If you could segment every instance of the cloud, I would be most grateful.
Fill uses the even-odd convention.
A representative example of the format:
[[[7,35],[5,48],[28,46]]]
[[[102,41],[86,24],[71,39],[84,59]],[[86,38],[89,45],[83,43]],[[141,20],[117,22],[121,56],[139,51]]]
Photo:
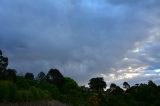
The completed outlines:
[[[115,76],[110,78],[110,82],[113,81],[118,81],[116,82],[121,83],[124,81],[129,81],[131,84],[136,83],[145,83],[149,80],[153,80],[157,82],[159,85],[159,74],[160,76],[159,69],[159,56],[157,51],[160,49],[159,46],[160,35],[159,30],[158,31],[159,26],[155,26],[157,27],[150,31],[150,36],[142,41],[138,42],[135,42],[135,46],[133,50],[129,50],[125,55],[125,56],[121,61],[121,62],[117,64],[117,68],[113,69],[119,71],[113,71],[111,72],[113,73],[108,76],[105,77],[106,79],[110,77],[110,75],[114,75]]]
[[[158,0],[149,1],[141,0],[100,0],[81,0],[77,1],[71,0],[47,0],[45,1],[41,0],[37,1],[29,0],[28,1],[22,0],[0,0],[0,30],[0,46],[8,57],[10,61],[10,66],[8,67],[16,68],[19,73],[23,73],[29,71],[36,73],[43,71],[47,72],[51,68],[59,68],[64,75],[72,77],[81,84],[86,84],[91,77],[100,76],[100,75],[111,76],[105,79],[113,81],[111,77],[117,74],[119,70],[127,70],[128,67],[138,68],[146,66],[148,67],[158,63],[158,56],[156,51],[159,50],[158,41],[159,36],[151,40],[151,31],[156,28],[159,28],[158,22],[159,14]],[[120,76],[130,78],[135,79],[134,75],[125,73],[119,73]],[[135,72],[136,76],[139,75],[139,72]]]

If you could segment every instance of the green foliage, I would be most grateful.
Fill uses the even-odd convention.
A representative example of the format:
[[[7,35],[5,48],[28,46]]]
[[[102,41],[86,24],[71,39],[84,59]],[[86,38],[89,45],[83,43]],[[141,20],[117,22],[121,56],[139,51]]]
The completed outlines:
[[[67,77],[65,78],[64,79],[64,83],[62,89],[61,88],[62,93],[66,93],[65,94],[69,93],[74,90],[78,90],[79,86],[78,88],[78,84],[72,79]]]
[[[28,80],[22,76],[16,76],[16,78],[15,82],[18,88],[21,89],[28,89],[32,86],[36,86],[37,84],[38,83],[34,80]]]
[[[16,91],[16,87],[14,83],[7,81],[0,81],[0,101],[13,101],[15,99]]]
[[[42,82],[38,84],[38,88],[39,88],[43,90],[47,90],[50,94],[52,98],[57,99],[60,97],[60,93],[58,88],[54,85],[47,82]]]
[[[23,102],[27,102],[32,100],[32,95],[30,91],[28,90],[18,90],[17,92],[17,96],[16,94],[17,101]]]
[[[46,100],[51,98],[50,92],[46,90],[43,90],[39,88],[34,87],[33,85],[29,90],[31,92],[32,96],[32,100],[36,101],[37,100]]]
[[[37,88],[33,86],[34,87],[32,87],[28,90],[31,92],[33,100],[39,100],[43,97],[40,96],[42,96],[40,92],[40,89]]]
[[[100,106],[101,99],[96,95],[92,96],[89,98],[89,105],[92,106]]]

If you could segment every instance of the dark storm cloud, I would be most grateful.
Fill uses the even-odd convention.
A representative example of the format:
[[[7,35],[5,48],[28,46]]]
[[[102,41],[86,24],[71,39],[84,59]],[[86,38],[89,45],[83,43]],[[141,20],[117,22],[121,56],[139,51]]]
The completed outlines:
[[[139,42],[145,39],[150,36],[149,31],[154,27],[157,20],[157,14],[159,8],[156,3],[160,3],[156,0],[149,1],[141,0],[70,0],[41,0],[37,1],[31,0],[0,0],[0,46],[8,56],[10,60],[10,67],[16,68],[20,72],[32,71],[36,73],[40,71],[48,71],[49,68],[59,68],[63,74],[70,76],[74,78],[81,83],[86,83],[88,79],[94,76],[97,76],[103,73],[107,74],[112,71],[109,69],[116,67],[115,64],[122,59],[123,59],[128,50],[133,49],[135,42]]]

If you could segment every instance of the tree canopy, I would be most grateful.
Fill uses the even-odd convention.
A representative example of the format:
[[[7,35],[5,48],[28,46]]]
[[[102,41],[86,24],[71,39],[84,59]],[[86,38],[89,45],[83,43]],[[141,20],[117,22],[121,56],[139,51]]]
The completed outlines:
[[[88,83],[90,87],[93,91],[104,91],[104,90],[106,87],[107,86],[106,83],[102,77],[96,77],[98,78],[93,78],[89,80],[91,82]]]
[[[25,74],[25,78],[28,80],[34,80],[34,75],[35,74],[28,72]]]
[[[62,87],[64,79],[63,75],[62,75],[58,69],[50,69],[48,72],[47,76],[46,76],[48,81],[54,84],[58,87]]]
[[[129,86],[128,82],[124,82],[123,84],[123,88],[128,89],[130,88],[130,84]]]
[[[40,72],[37,76],[36,80],[37,79],[39,81],[45,80],[45,76],[46,76],[44,72]]]

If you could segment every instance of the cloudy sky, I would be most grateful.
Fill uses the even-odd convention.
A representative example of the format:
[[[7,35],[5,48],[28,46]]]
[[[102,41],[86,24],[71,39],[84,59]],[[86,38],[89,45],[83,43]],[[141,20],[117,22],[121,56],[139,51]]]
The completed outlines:
[[[73,77],[80,85],[87,84],[90,78],[99,76],[104,78],[107,83],[114,82],[120,85],[123,81],[127,81],[131,83],[136,83],[148,81],[150,79],[158,83],[160,82],[160,8],[160,0],[0,0],[0,47],[9,59],[9,68],[15,68],[19,74],[23,74],[26,72],[33,72],[35,75],[41,71],[47,72],[50,68],[58,68],[66,76]]]

